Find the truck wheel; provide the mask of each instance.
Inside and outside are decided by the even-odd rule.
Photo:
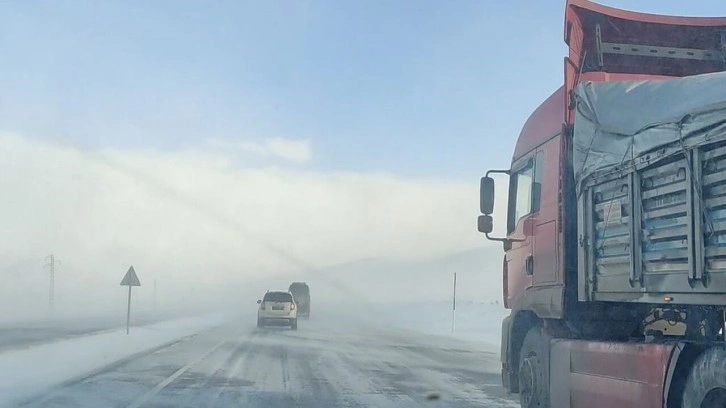
[[[684,390],[682,404],[682,408],[717,408],[726,407],[726,349],[722,347],[713,347],[708,349],[700,356],[696,359],[690,372]]]
[[[544,360],[545,354],[543,349],[546,345],[542,337],[540,327],[533,327],[526,333],[520,352],[520,356],[518,373],[520,404],[522,408],[545,408],[549,407],[549,387],[545,380],[546,363]]]
[[[291,329],[293,330],[297,330],[297,319],[292,319],[291,325]]]

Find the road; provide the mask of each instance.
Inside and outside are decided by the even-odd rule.
[[[253,319],[241,318],[152,352],[109,367],[91,376],[68,383],[22,404],[27,407],[314,407],[515,407],[519,405],[500,388],[498,350],[484,350],[475,343],[370,325],[365,323],[326,316],[321,313],[310,320],[300,320],[298,332],[283,328],[255,329]]]

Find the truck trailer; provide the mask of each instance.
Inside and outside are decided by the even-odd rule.
[[[610,8],[585,0],[569,0],[565,7],[564,40],[570,51],[564,59],[564,83],[526,120],[515,146],[510,169],[489,170],[481,180],[478,228],[489,239],[503,243],[503,301],[510,314],[502,322],[501,358],[503,387],[519,396],[521,407],[586,408],[639,407],[726,407],[726,344],[724,336],[726,294],[726,19],[653,15]],[[494,214],[495,172],[508,177],[507,214]],[[505,236],[492,236],[494,215],[507,224]]]
[[[310,317],[310,310],[311,306],[309,286],[304,282],[294,282],[290,284],[288,291],[293,294],[293,296],[298,308],[298,316],[307,319]]]

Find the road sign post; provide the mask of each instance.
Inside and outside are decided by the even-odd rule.
[[[129,334],[130,320],[130,312],[131,294],[131,290],[132,286],[128,285],[128,294],[127,313],[126,332],[127,336]]]
[[[452,335],[454,334],[456,318],[456,291],[457,279],[457,275],[455,272],[453,275],[453,291],[452,312]]]
[[[131,299],[131,290],[133,286],[141,286],[140,282],[132,265],[130,267],[121,282],[121,286],[128,286],[128,292],[127,315],[126,334],[129,334],[130,321]]]

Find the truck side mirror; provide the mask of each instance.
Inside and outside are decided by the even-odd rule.
[[[494,182],[493,178],[487,176],[481,178],[480,187],[480,211],[482,214],[489,215],[493,213],[494,203]]]
[[[493,228],[493,220],[491,216],[489,215],[480,215],[478,218],[478,231],[482,233],[488,234],[492,232]]]
[[[257,304],[261,304],[261,300],[259,298],[257,301]]]

